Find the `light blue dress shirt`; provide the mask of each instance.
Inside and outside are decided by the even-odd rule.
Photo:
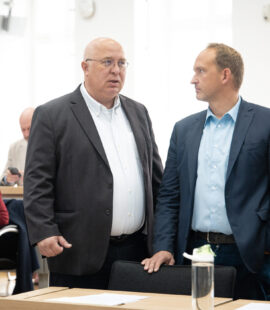
[[[225,185],[227,168],[231,143],[236,121],[241,99],[239,96],[238,103],[219,120],[211,111],[208,107],[205,124],[198,154],[198,161],[197,178],[195,190],[195,195],[194,208],[192,222],[192,229],[196,231],[209,232],[218,232],[226,234],[233,234],[228,220],[225,203]]]

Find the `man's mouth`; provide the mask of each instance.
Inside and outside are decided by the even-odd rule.
[[[119,80],[110,80],[107,82],[115,84],[119,84],[120,83]]]

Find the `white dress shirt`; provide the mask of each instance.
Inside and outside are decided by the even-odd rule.
[[[122,108],[119,97],[115,98],[114,106],[109,110],[89,95],[82,82],[80,90],[85,101],[88,107],[98,132],[109,163],[113,178],[113,217],[111,235],[116,236],[123,234],[131,234],[137,231],[143,226],[145,218],[144,183],[143,176],[142,167],[133,133],[128,120]]]

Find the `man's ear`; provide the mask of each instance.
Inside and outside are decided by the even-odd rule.
[[[230,69],[228,68],[224,68],[223,71],[222,82],[225,84],[232,79],[232,74]]]
[[[82,70],[84,71],[85,75],[88,70],[88,63],[84,61],[82,61],[81,64]]]

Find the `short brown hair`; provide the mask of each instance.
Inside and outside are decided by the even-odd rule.
[[[244,71],[244,64],[241,56],[240,53],[231,47],[221,43],[210,43],[207,47],[207,49],[211,49],[209,48],[215,49],[216,53],[216,63],[219,68],[223,69],[228,68],[231,70],[233,77],[234,85],[237,90],[239,89],[242,83]]]

